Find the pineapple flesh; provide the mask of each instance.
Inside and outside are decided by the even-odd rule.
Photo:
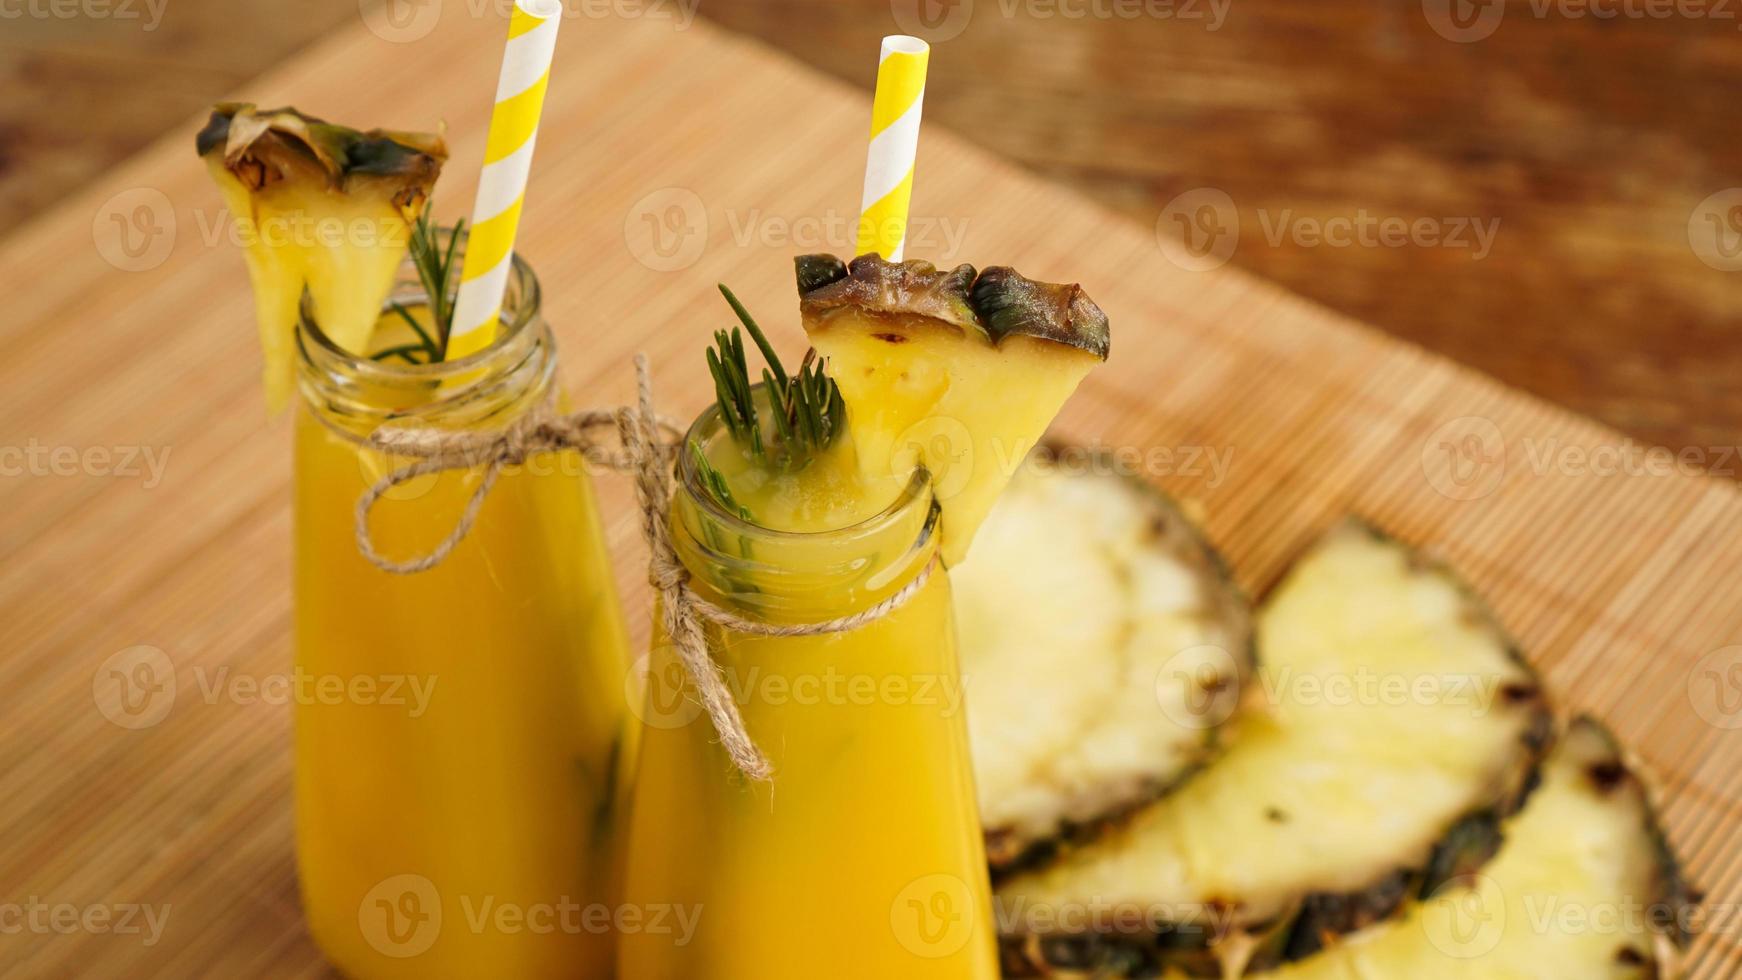
[[[797,269],[804,329],[845,399],[858,467],[873,486],[925,465],[942,509],[941,550],[946,565],[957,565],[994,501],[1084,376],[1109,354],[1108,320],[1077,284],[1041,284],[1000,266],[978,272],[969,264],[942,271],[923,261],[888,262],[870,253],[846,264],[827,254],[799,257]]]
[[[1421,562],[1405,547],[1364,526],[1348,522],[1328,534],[1293,569],[1261,608],[1257,620],[1258,677],[1223,754],[1170,794],[1136,812],[1098,838],[1002,883],[999,889],[1004,949],[1010,975],[1151,976],[1168,970],[1219,977],[1306,953],[1322,940],[1390,915],[1444,858],[1443,845],[1464,848],[1473,828],[1489,825],[1514,807],[1538,760],[1550,720],[1535,677],[1473,595],[1447,570]]]
[[[1086,476],[1066,474],[1052,451],[1043,451],[1021,469],[979,530],[973,555],[951,573],[969,708],[968,719],[989,861],[999,873],[1019,866],[1167,791],[1216,752],[1219,728],[1232,717],[1236,698],[1253,671],[1249,604],[1196,528],[1164,494],[1137,480],[1115,475],[1092,456]]]
[[[305,288],[323,331],[336,345],[358,354],[365,349],[408,248],[411,223],[422,208],[447,156],[441,135],[348,129],[287,109],[260,111],[246,102],[217,105],[195,143],[237,223],[254,292],[268,405],[276,411],[287,402],[293,377],[295,330]]]
[[[1577,719],[1542,766],[1542,781],[1517,815],[1504,823],[1498,852],[1479,871],[1451,878],[1404,915],[1349,936],[1327,950],[1266,975],[1281,980],[1345,980],[1392,977],[1414,980],[1501,980],[1506,977],[1555,980],[1663,980],[1678,975],[1679,950],[1685,943],[1691,900],[1654,815],[1647,790],[1608,732],[1591,719]]]

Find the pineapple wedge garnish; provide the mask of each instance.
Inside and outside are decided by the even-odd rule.
[[[1389,977],[1423,980],[1532,977],[1666,980],[1679,975],[1679,951],[1686,944],[1691,897],[1656,819],[1646,787],[1609,732],[1593,720],[1576,720],[1542,767],[1542,782],[1518,814],[1501,826],[1497,853],[1477,871],[1453,875],[1403,917],[1369,927],[1320,953],[1263,976],[1280,980],[1343,980],[1354,977]]]
[[[1250,605],[1199,531],[1163,493],[1138,480],[1113,474],[1109,459],[1051,449],[1038,452],[1013,480],[979,530],[973,554],[951,576],[969,710],[967,715],[989,860],[997,872],[1028,862],[1167,792],[1214,756],[1253,670]],[[1059,467],[1080,464],[1091,472],[1076,476]]]
[[[945,271],[922,261],[888,262],[870,253],[846,265],[831,255],[800,256],[797,270],[804,329],[842,392],[859,467],[871,482],[899,478],[920,463],[929,470],[942,511],[941,552],[946,565],[958,564],[994,501],[1084,376],[1109,355],[1108,319],[1079,286],[1039,283],[999,266],[978,273],[968,264]]]
[[[446,145],[441,135],[373,130],[364,133],[286,109],[259,111],[247,102],[217,105],[195,142],[239,227],[253,289],[264,360],[264,380],[268,406],[276,411],[287,402],[294,374],[294,334],[305,288],[324,332],[338,345],[357,354],[365,349],[408,247],[410,224],[422,208],[446,158]]]
[[[1000,884],[1007,976],[1151,976],[1169,971],[1216,978],[1306,954],[1325,940],[1390,916],[1431,875],[1517,806],[1549,735],[1551,722],[1537,679],[1474,595],[1446,569],[1419,560],[1408,547],[1352,522],[1332,531],[1299,561],[1257,614],[1258,702],[1242,712],[1224,753],[1173,791],[1090,842]]]

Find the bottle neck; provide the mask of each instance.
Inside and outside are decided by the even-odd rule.
[[[842,528],[800,532],[767,528],[725,510],[708,490],[691,452],[679,453],[678,482],[669,513],[675,547],[702,598],[774,624],[814,622],[857,613],[901,590],[931,562],[938,545],[938,510],[929,476],[922,468],[888,507],[867,520]],[[685,444],[706,444],[721,424],[716,406],[703,413],[686,436]]]
[[[327,424],[363,438],[386,423],[449,428],[487,428],[507,425],[544,404],[551,394],[556,364],[554,340],[542,316],[539,283],[529,267],[515,256],[493,343],[476,353],[450,361],[411,363],[398,359],[377,359],[339,347],[322,329],[310,299],[304,296],[296,337],[298,352],[298,389],[302,403]],[[402,265],[382,313],[387,314],[396,304],[411,311],[428,305],[430,298],[409,257]],[[464,250],[463,237],[454,261],[459,262]]]

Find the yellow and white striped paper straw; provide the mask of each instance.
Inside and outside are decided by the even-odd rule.
[[[892,262],[902,260],[907,237],[908,217],[930,45],[917,37],[893,35],[883,38],[874,100],[856,255],[876,252]]]
[[[563,8],[560,0],[517,0],[512,17],[487,138],[486,152],[469,232],[446,356],[451,361],[485,348],[493,339],[510,273],[513,250]]]

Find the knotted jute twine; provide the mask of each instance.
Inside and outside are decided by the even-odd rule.
[[[574,450],[605,469],[632,475],[644,538],[649,550],[649,583],[658,593],[661,622],[697,692],[723,747],[739,770],[753,780],[768,781],[773,767],[747,732],[741,712],[707,646],[702,620],[742,633],[762,637],[800,637],[845,632],[876,622],[905,605],[924,587],[937,565],[935,554],[917,576],[892,595],[858,613],[817,623],[772,624],[739,615],[699,597],[689,586],[690,573],[677,554],[665,508],[672,497],[672,472],[682,438],[680,429],[654,412],[649,365],[645,355],[636,355],[637,404],[609,410],[586,410],[564,415],[555,413],[548,403],[507,428],[484,431],[446,430],[434,428],[380,428],[362,443],[386,454],[415,459],[412,464],[379,477],[357,500],[353,517],[358,552],[381,570],[394,574],[417,574],[441,564],[466,537],[503,469],[540,452]],[[427,554],[402,561],[387,558],[376,549],[369,529],[368,514],[388,491],[423,475],[484,466],[482,479],[472,493],[452,531]],[[619,445],[604,444],[597,433],[614,428]],[[357,437],[316,414],[333,431],[355,443]]]

